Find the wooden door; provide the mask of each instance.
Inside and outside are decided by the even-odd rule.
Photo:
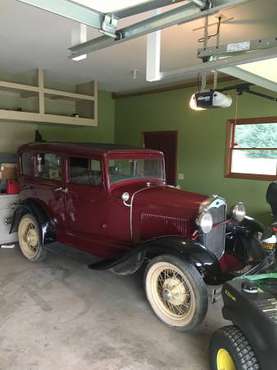
[[[164,153],[165,159],[166,174],[167,184],[176,186],[177,155],[177,131],[157,131],[153,132],[143,132],[144,140],[144,147],[148,149],[153,149],[161,151]]]

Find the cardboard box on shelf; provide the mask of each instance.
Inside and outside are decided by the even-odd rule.
[[[2,163],[0,167],[0,180],[12,180],[16,179],[16,164],[10,163]]]

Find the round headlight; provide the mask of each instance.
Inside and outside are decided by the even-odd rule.
[[[200,227],[203,233],[207,234],[208,233],[212,230],[213,224],[213,220],[212,216],[210,212],[204,212],[199,216],[198,220],[198,224]]]
[[[243,202],[238,202],[238,203],[234,205],[232,209],[232,213],[233,217],[236,221],[241,222],[243,221],[246,215],[246,208]]]
[[[121,200],[122,198],[123,202],[127,202],[129,200],[130,196],[131,195],[127,192],[124,192],[121,197]]]

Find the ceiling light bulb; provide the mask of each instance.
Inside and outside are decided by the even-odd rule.
[[[191,97],[189,105],[191,109],[197,111],[202,111],[206,109],[197,106],[197,104],[195,95],[194,93]]]

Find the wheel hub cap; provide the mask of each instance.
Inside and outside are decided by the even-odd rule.
[[[169,278],[164,281],[162,292],[163,299],[168,302],[176,306],[181,305],[187,302],[187,296],[186,290],[184,286],[180,281],[180,280],[173,278]]]
[[[36,233],[32,230],[28,230],[30,231],[27,234],[27,243],[31,246],[36,246],[37,242],[37,237]]]
[[[27,245],[30,249],[35,251],[37,247],[38,243],[38,237],[37,233],[32,224],[29,224],[25,233],[24,239]]]

